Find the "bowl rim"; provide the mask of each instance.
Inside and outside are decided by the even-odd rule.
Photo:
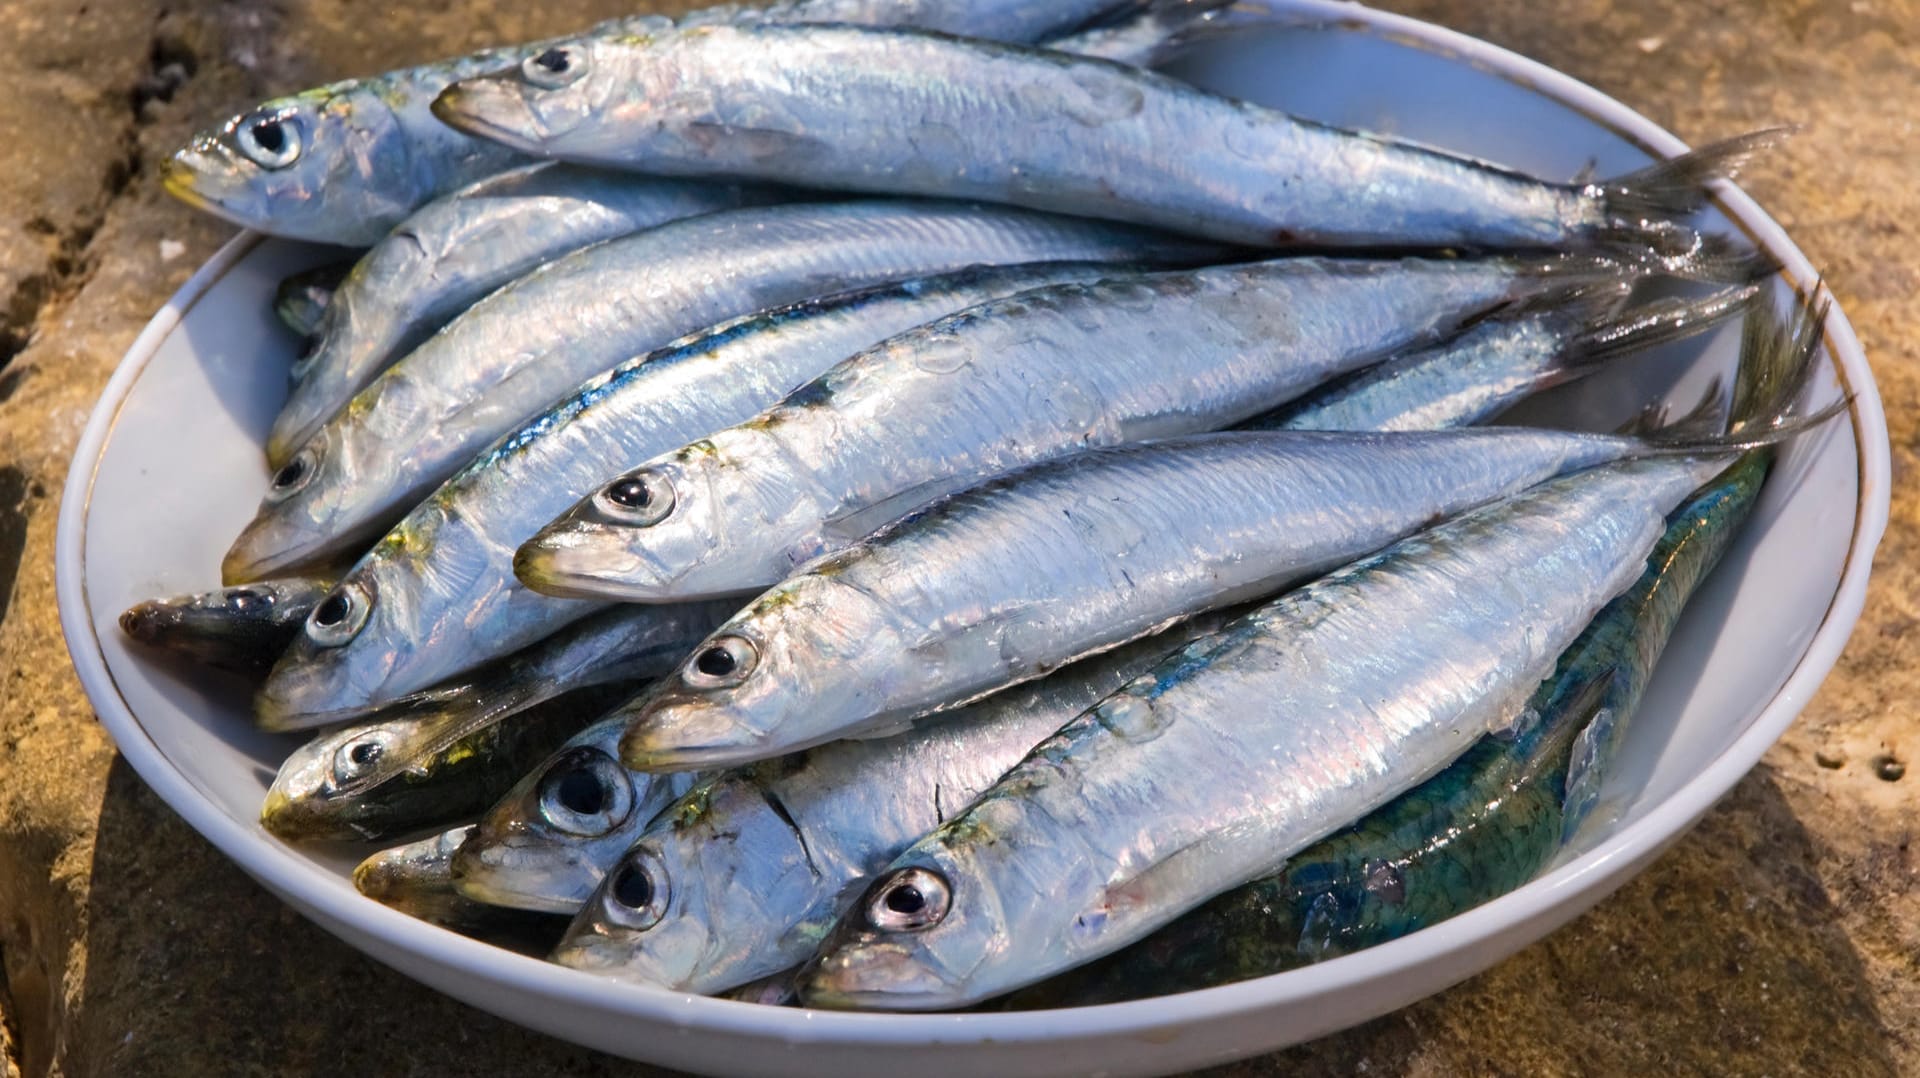
[[[1591,891],[1596,899],[1625,881],[1627,869],[1658,852],[1724,795],[1784,732],[1833,668],[1863,608],[1873,553],[1887,526],[1890,503],[1890,450],[1883,406],[1860,344],[1837,303],[1824,325],[1827,351],[1843,390],[1852,394],[1849,412],[1859,465],[1859,489],[1849,549],[1832,600],[1790,675],[1743,733],[1670,797],[1595,847],[1506,894],[1428,929],[1347,956],[1238,983],[1134,1001],[1046,1011],[966,1014],[882,1014],[767,1007],[621,982],[513,953],[425,923],[339,887],[338,877],[260,830],[226,815],[159,750],[119,691],[92,622],[85,573],[86,524],[93,480],[123,405],[150,361],[190,308],[266,237],[249,230],[229,241],[176,292],[140,333],[113,373],[85,426],[64,486],[56,534],[56,584],[62,632],[84,689],[123,756],[172,809],[250,875],[281,895],[296,895],[326,923],[353,925],[370,940],[466,976],[511,984],[554,1000],[715,1033],[773,1037],[794,1045],[852,1043],[874,1046],[967,1042],[1035,1043],[1075,1037],[1126,1035],[1283,1007],[1478,947],[1513,925],[1529,923]],[[1272,7],[1292,24],[1336,25],[1373,34],[1474,66],[1569,107],[1658,158],[1686,151],[1682,141],[1623,104],[1578,80],[1500,47],[1433,24],[1336,0],[1276,0]],[[1756,243],[1780,256],[1784,275],[1804,298],[1815,289],[1819,275],[1778,224],[1743,193],[1723,182],[1714,193],[1717,207]],[[349,940],[375,957],[386,959],[365,942]]]

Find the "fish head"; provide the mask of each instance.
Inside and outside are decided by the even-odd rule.
[[[369,514],[354,490],[353,446],[336,424],[327,425],[271,475],[255,516],[243,529],[222,560],[222,574],[227,583],[241,583],[288,572],[292,568],[322,563],[367,534]]]
[[[164,167],[163,184],[175,197],[241,225],[288,237],[331,243],[374,242],[414,201],[410,142],[399,120],[373,82],[349,81],[266,102],[192,138]]]
[[[632,707],[635,719],[620,742],[622,762],[648,771],[731,765],[801,749],[853,730],[883,706],[896,671],[901,638],[886,610],[866,592],[845,585],[830,566],[819,566],[776,585],[722,625]]]
[[[295,750],[282,764],[268,792],[261,813],[261,823],[269,832],[289,841],[329,839],[363,839],[370,836],[364,828],[379,801],[359,795],[355,785],[410,742],[412,723],[406,718],[351,726],[322,734]]]
[[[387,689],[405,659],[424,645],[401,612],[382,600],[387,592],[404,595],[406,590],[387,582],[409,568],[395,563],[377,548],[352,569],[317,603],[257,693],[254,701],[256,718],[265,729],[292,730],[363,717],[402,695]]]
[[[630,846],[664,796],[662,784],[622,768],[610,750],[624,723],[602,723],[584,732],[520,782],[480,819],[453,859],[453,876],[461,894],[490,904],[547,912],[575,913],[595,891],[609,866]]]
[[[608,482],[535,534],[515,552],[514,572],[529,588],[558,597],[615,599],[640,602],[667,602],[755,591],[785,576],[788,568],[769,559],[767,536],[778,531],[781,501],[792,507],[797,500],[789,478],[792,470],[773,460],[755,461],[753,468],[744,467],[717,449],[715,440],[703,440],[655,459]],[[748,521],[752,524],[728,528],[731,521]]]
[[[618,133],[605,131],[611,121],[626,120],[647,95],[635,77],[647,78],[647,67],[635,63],[636,49],[644,50],[647,37],[594,35],[554,42],[506,70],[461,80],[442,91],[431,105],[434,116],[455,129],[534,155],[570,158],[617,146],[599,144]]]
[[[411,915],[430,919],[445,912],[453,898],[453,890],[449,876],[449,860],[469,831],[469,827],[462,826],[416,842],[376,852],[365,859],[354,869],[353,882],[360,893]]]
[[[324,585],[304,579],[262,581],[258,583],[141,602],[124,612],[119,621],[124,632],[134,640],[202,663],[247,672],[267,670],[285,648],[324,589]]]
[[[805,1005],[836,1009],[916,1011],[953,1009],[979,997],[971,986],[977,971],[995,965],[995,959],[1008,948],[1006,932],[999,930],[989,894],[967,886],[963,852],[935,844],[939,832],[908,851],[873,882],[848,910],[798,977],[797,988]]]
[[[685,844],[669,836],[664,843],[647,834],[616,859],[595,892],[590,896],[550,957],[561,965],[680,990],[695,990],[703,959],[728,943],[715,935],[713,921],[702,914],[708,908],[707,878]]]

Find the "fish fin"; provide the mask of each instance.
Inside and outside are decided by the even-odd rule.
[[[1701,297],[1656,300],[1621,312],[1569,312],[1583,327],[1550,373],[1544,377],[1542,388],[1574,380],[1617,358],[1693,336],[1752,311],[1760,293],[1759,285],[1751,284],[1726,288]],[[1646,429],[1658,429],[1662,422]]]
[[[1791,127],[1775,127],[1739,135],[1581,189],[1600,202],[1605,222],[1597,230],[1603,241],[1641,245],[1655,250],[1679,253],[1699,243],[1699,234],[1677,220],[1702,208],[1708,201],[1711,182],[1733,178],[1751,157],[1777,144],[1793,131]]]
[[[1794,415],[1797,400],[1807,392],[1822,366],[1815,362],[1831,301],[1817,290],[1814,299],[1789,317],[1758,310],[1748,317],[1730,406],[1720,413],[1730,421],[1718,422],[1699,411],[1666,428],[1644,436],[1649,450],[1653,455],[1697,455],[1744,451],[1776,445],[1817,427],[1848,410],[1852,402],[1851,392],[1807,415]]]
[[[941,479],[917,485],[862,508],[825,520],[822,526],[822,534],[828,541],[827,550],[834,551],[865,538],[885,525],[899,519],[953,491],[956,487],[952,479]]]

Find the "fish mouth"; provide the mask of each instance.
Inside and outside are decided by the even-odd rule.
[[[122,631],[131,638],[144,644],[155,646],[162,646],[167,630],[177,624],[178,618],[168,617],[168,611],[152,603],[140,603],[123,612],[118,619]]]
[[[607,543],[594,541],[595,532],[563,524],[538,533],[515,550],[513,573],[527,588],[555,598],[613,600],[628,602],[673,602],[672,598],[661,594],[665,582],[641,559],[625,551],[609,551]]]
[[[823,953],[797,975],[795,986],[805,1006],[841,1010],[922,1011],[946,1010],[965,1003],[938,975],[915,961],[907,949],[894,942],[873,941]]]
[[[437,119],[462,132],[502,144],[522,152],[540,154],[546,132],[512,79],[491,75],[459,81],[443,90],[429,106]]]
[[[162,166],[161,185],[167,193],[197,210],[214,212],[210,199],[200,191],[199,181],[203,172],[190,162],[189,155],[195,152],[184,148]],[[199,160],[198,154],[190,160]]]
[[[643,709],[621,737],[618,746],[621,765],[634,771],[667,772],[733,767],[785,752],[787,748],[767,746],[765,737],[748,728],[728,721],[722,712],[697,713],[692,721],[676,718],[676,710],[670,706]]]

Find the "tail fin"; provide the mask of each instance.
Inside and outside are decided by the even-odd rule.
[[[1620,356],[1690,337],[1750,312],[1762,290],[1756,283],[1726,288],[1701,297],[1664,299],[1648,302],[1619,313],[1606,313],[1599,319],[1575,311],[1575,316],[1584,321],[1584,329],[1567,351],[1562,368],[1568,380]]]
[[[1783,140],[1793,129],[1779,126],[1731,138],[1615,178],[1586,186],[1583,191],[1600,204],[1603,222],[1599,230],[1604,239],[1643,245],[1661,251],[1685,250],[1698,241],[1695,232],[1677,221],[1705,206],[1709,194],[1707,187],[1712,181],[1732,178],[1750,158]]]
[[[1816,299],[1787,318],[1770,311],[1756,311],[1746,322],[1732,400],[1725,423],[1693,417],[1644,437],[1653,453],[1660,455],[1690,455],[1738,452],[1777,445],[1847,412],[1853,400],[1849,394],[1806,415],[1794,416],[1795,402],[1805,393],[1821,368],[1815,363],[1830,302],[1816,291]]]

